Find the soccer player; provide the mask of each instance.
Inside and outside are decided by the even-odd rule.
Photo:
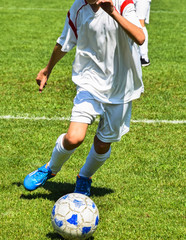
[[[67,132],[60,135],[57,140],[50,161],[35,171],[27,175],[24,181],[24,186],[27,190],[31,191],[41,186],[49,179],[55,176],[77,148],[84,140],[88,126],[93,123],[96,117],[101,116],[91,149],[76,179],[76,183],[75,192],[84,194],[90,196],[90,190],[92,181],[91,177],[104,163],[109,157],[111,153],[111,143],[119,141],[123,135],[129,131],[132,104],[132,100],[139,98],[143,90],[142,74],[138,46],[144,43],[145,37],[139,21],[136,15],[133,0],[76,0],[68,12],[63,31],[57,42],[47,66],[39,72],[36,80],[39,87],[39,91],[42,92],[50,75],[53,68],[60,59],[76,45],[76,51],[72,74],[72,81],[77,85],[77,93],[74,99],[74,105],[72,110],[70,123]]]
[[[136,13],[143,28],[143,29],[145,36],[145,42],[140,47],[141,64],[142,66],[146,66],[150,65],[150,61],[148,55],[148,32],[145,24],[149,24],[150,10],[151,0],[134,0],[135,7],[136,9]]]

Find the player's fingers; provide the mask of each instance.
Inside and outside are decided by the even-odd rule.
[[[44,87],[45,87],[46,82],[45,81],[41,81],[39,89],[40,94],[42,92]]]
[[[40,87],[41,80],[37,79],[36,80],[37,83]]]

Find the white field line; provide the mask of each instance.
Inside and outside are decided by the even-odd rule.
[[[70,117],[54,117],[50,118],[43,116],[44,117],[26,116],[16,116],[7,115],[3,116],[0,116],[0,119],[7,120],[12,120],[10,119],[17,120],[27,120],[36,121],[40,120],[53,121],[69,121],[70,119]],[[131,120],[131,122],[136,123],[156,124],[185,124],[186,122],[186,120],[153,120],[143,119],[139,119],[137,120]]]
[[[53,12],[51,11],[56,12],[66,12],[70,9],[54,8],[31,8],[27,7],[29,8],[19,7],[0,7],[0,10],[8,10],[13,11],[11,10],[16,11],[14,10],[23,11],[49,11]],[[155,10],[151,10],[152,13],[156,13],[169,14],[186,14],[186,12],[173,11]]]
[[[186,14],[186,12],[183,12],[179,11],[181,12],[177,11],[173,11],[159,10],[153,10],[149,11],[152,13],[156,13],[169,14]]]

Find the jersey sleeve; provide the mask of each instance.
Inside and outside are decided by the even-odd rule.
[[[77,41],[77,30],[75,22],[76,22],[77,9],[76,2],[78,1],[75,1],[75,2],[72,6],[68,12],[65,22],[65,25],[62,32],[61,36],[57,39],[57,43],[61,45],[62,47],[61,51],[68,52],[76,45]]]
[[[139,27],[142,28],[142,27],[136,14],[135,8],[133,0],[120,0],[120,14],[130,22]]]

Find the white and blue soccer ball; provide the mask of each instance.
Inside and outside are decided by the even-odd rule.
[[[97,207],[95,203],[87,196],[83,194],[75,193],[71,193],[66,195],[65,195],[58,199],[54,205],[51,216],[51,219],[54,230],[58,233],[65,239],[77,240],[82,239],[86,239],[90,237],[96,230],[99,222],[99,212]]]

